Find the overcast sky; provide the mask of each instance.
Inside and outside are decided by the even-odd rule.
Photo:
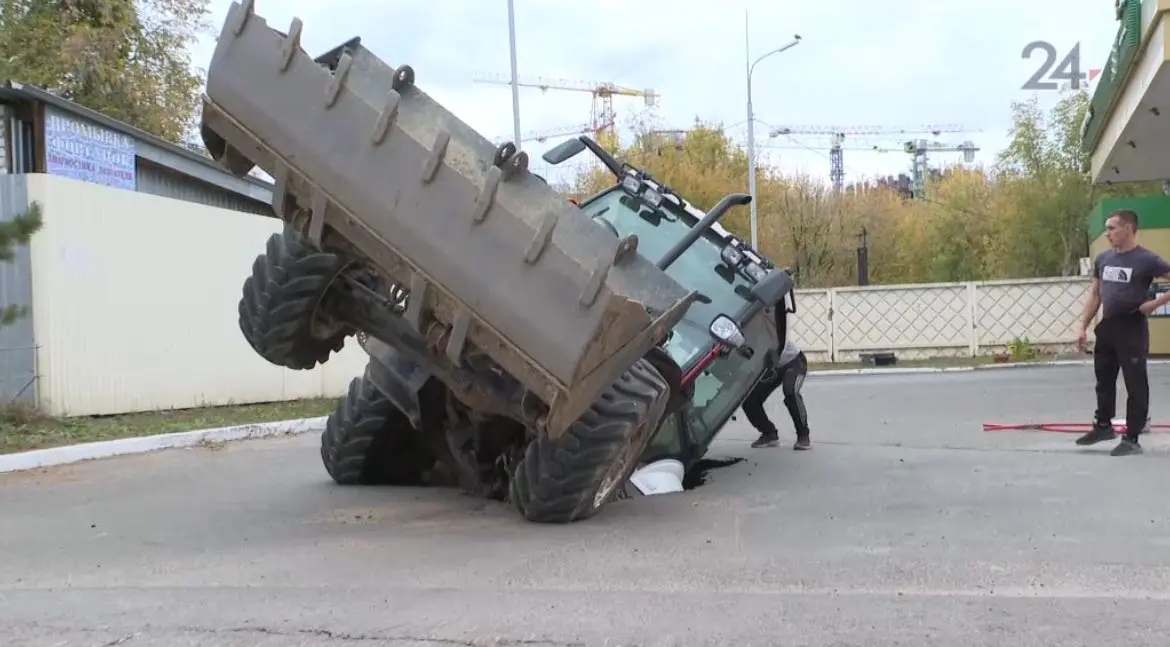
[[[1010,104],[1032,94],[1020,87],[1045,60],[1042,51],[1022,59],[1024,45],[1039,39],[1053,44],[1061,58],[1079,42],[1083,71],[1103,67],[1118,26],[1109,0],[917,0],[777,2],[762,0],[515,0],[519,74],[522,81],[536,77],[609,82],[659,93],[657,116],[668,125],[684,128],[697,118],[722,122],[734,139],[746,143],[745,8],[748,14],[752,59],[801,35],[801,45],[760,62],[752,76],[757,141],[769,147],[765,155],[786,169],[828,178],[828,139],[814,136],[768,139],[769,126],[878,126],[916,129],[929,124],[956,123],[970,132],[913,135],[952,144],[969,139],[982,148],[976,161],[989,162],[1006,143]],[[507,79],[510,71],[506,0],[256,0],[256,12],[284,31],[294,15],[306,23],[301,46],[311,53],[323,52],[354,36],[391,66],[408,63],[416,70],[419,86],[488,138],[509,137],[513,129],[510,87],[473,82],[485,74]],[[589,93],[521,88],[520,115],[524,134],[588,123],[592,100]],[[861,176],[907,172],[910,158],[900,151],[880,153],[847,148],[898,147],[904,136],[860,136],[845,143],[846,182]],[[642,98],[616,97],[614,102],[619,124],[645,107]],[[195,65],[206,68],[215,44],[209,37],[194,50]],[[218,34],[231,1],[213,0],[214,31]],[[524,143],[534,158],[560,140]],[[960,155],[940,152],[931,158],[936,163],[956,163]],[[1040,92],[1044,104],[1053,103],[1057,92]]]

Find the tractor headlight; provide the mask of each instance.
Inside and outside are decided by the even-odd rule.
[[[634,196],[638,195],[642,187],[642,181],[633,176],[627,175],[622,179],[621,186],[626,192]]]
[[[661,206],[663,199],[662,194],[655,190],[650,188],[647,188],[642,195],[643,200],[650,206],[656,209]]]
[[[739,326],[729,317],[725,315],[718,315],[711,323],[709,327],[710,334],[717,340],[725,344],[734,348],[740,348],[746,341],[745,337]]]
[[[744,258],[744,254],[740,249],[726,245],[721,251],[721,260],[732,268],[737,268]]]
[[[757,283],[763,280],[764,277],[768,274],[768,270],[761,265],[753,262],[745,267],[745,274],[753,281]]]

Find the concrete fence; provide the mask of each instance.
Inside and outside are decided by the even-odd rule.
[[[792,326],[793,334],[814,362],[847,362],[857,360],[859,354],[868,351],[894,351],[900,358],[913,359],[988,355],[1003,351],[1015,339],[1027,340],[1036,350],[1062,353],[1072,351],[1089,279],[1082,277],[859,287],[799,291]]]

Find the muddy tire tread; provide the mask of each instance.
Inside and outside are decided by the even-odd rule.
[[[416,433],[406,415],[401,412],[362,376],[352,380],[345,396],[340,399],[336,408],[327,418],[321,437],[320,454],[324,467],[334,482],[340,485],[402,485],[415,484],[420,481],[420,473],[430,465],[420,464],[418,456],[408,456],[403,453],[402,435]]]
[[[650,363],[642,358],[601,394],[591,406],[564,434],[554,441],[541,433],[529,443],[512,476],[509,497],[515,508],[529,521],[548,523],[567,523],[588,518],[600,509],[593,507],[593,501],[607,470],[631,442],[639,442],[643,451],[664,411],[671,392],[668,383]],[[636,461],[628,469],[632,471]]]
[[[336,254],[315,250],[295,231],[287,229],[282,233],[273,234],[267,241],[265,253],[258,256],[252,265],[252,275],[245,280],[238,308],[239,328],[254,351],[270,363],[295,370],[309,370],[327,361],[331,355],[344,347],[347,337],[355,332],[348,328],[323,339],[312,335],[314,313],[323,295],[344,266],[344,260]]]

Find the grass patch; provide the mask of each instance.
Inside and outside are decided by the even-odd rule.
[[[322,416],[332,412],[336,399],[311,399],[304,400],[243,405],[167,410],[107,416],[64,418],[51,418],[27,407],[15,405],[0,410],[0,454],[47,448],[80,443],[245,424]]]

